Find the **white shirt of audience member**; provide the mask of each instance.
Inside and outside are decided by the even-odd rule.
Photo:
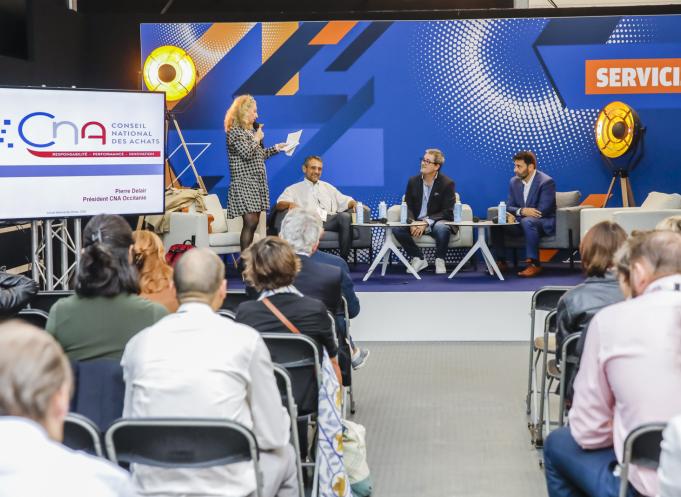
[[[105,460],[79,452],[74,451],[50,439],[42,426],[29,419],[20,417],[2,416],[0,420],[0,437],[4,450],[0,451],[0,497],[133,497],[137,495],[128,474],[124,471]]]
[[[200,303],[185,303],[177,311],[137,334],[127,344],[121,363],[126,384],[124,417],[194,417],[231,419],[243,424],[254,432],[260,451],[283,448],[289,443],[290,419],[281,402],[268,349],[259,334],[250,327],[220,317],[208,305]],[[133,480],[142,495],[206,495],[245,496],[255,491],[256,483],[252,462],[244,462],[203,469],[163,469],[137,465],[133,469]]]

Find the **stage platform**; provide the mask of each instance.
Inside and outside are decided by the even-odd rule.
[[[504,274],[505,280],[500,280],[482,271],[483,265],[479,263],[477,272],[470,268],[458,273],[452,280],[445,275],[434,274],[432,265],[420,274],[423,279],[419,280],[406,273],[403,266],[394,263],[383,277],[376,271],[367,282],[361,281],[369,267],[365,264],[350,265],[351,273],[361,304],[361,311],[358,317],[352,320],[351,331],[356,341],[524,341],[528,339],[530,320],[529,311],[532,293],[543,286],[573,286],[583,281],[584,277],[579,271],[577,263],[572,271],[567,263],[552,263],[546,265],[543,274],[533,278],[520,278],[512,271]],[[244,285],[230,270],[229,291],[237,291]],[[538,325],[543,326],[543,322],[540,318]]]

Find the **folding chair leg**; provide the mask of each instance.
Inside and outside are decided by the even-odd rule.
[[[534,366],[533,368],[534,360],[534,334],[535,318],[535,314],[534,309],[531,313],[531,328],[529,348],[528,382],[527,392],[526,399],[526,413],[529,417],[531,411],[532,378],[534,373]]]
[[[545,419],[544,411],[546,407],[545,394],[547,387],[547,369],[548,355],[544,349],[542,365],[543,364],[541,376],[540,403],[538,413],[539,417],[537,425],[537,437],[534,444],[538,447],[543,446],[543,426]],[[544,341],[545,347],[548,345],[548,339],[546,336]]]
[[[350,412],[353,416],[354,415],[356,411],[356,406],[354,396],[353,388],[351,385],[349,388]]]

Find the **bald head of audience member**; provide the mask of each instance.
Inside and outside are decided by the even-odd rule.
[[[616,265],[620,279],[628,288],[632,297],[636,297],[642,294],[649,285],[660,278],[677,274],[681,274],[681,234],[673,231],[665,230],[634,233],[616,255]]]
[[[173,277],[178,299],[181,305],[186,303],[195,302],[208,304],[215,310],[219,309],[225,298],[227,290],[227,283],[225,277],[225,267],[220,258],[211,250],[202,248],[195,248],[185,253],[175,266]]]
[[[68,412],[72,385],[72,374],[69,362],[59,345],[52,336],[36,327],[18,320],[10,320],[0,325],[0,416],[15,416],[31,419],[44,427],[49,437],[57,441],[63,440],[63,423]]]

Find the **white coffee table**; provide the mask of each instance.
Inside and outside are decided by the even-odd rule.
[[[457,266],[450,274],[448,278],[453,278],[475,253],[476,251],[480,250],[490,275],[496,274],[499,279],[503,281],[504,279],[486,242],[486,228],[492,228],[510,226],[518,223],[497,224],[491,221],[484,220],[476,222],[472,221],[450,222],[446,222],[443,224],[462,227],[473,227],[477,228],[477,240]]]
[[[392,230],[397,227],[412,226],[419,224],[427,224],[425,223],[410,223],[389,222],[385,223],[353,223],[353,226],[360,227],[366,227],[377,228],[385,230],[384,242],[381,248],[363,279],[364,282],[369,278],[380,262],[382,262],[381,276],[385,276],[390,256],[390,251],[394,252],[400,261],[404,264],[407,269],[415,278],[420,280],[421,278],[401,252],[395,243],[392,233]]]

